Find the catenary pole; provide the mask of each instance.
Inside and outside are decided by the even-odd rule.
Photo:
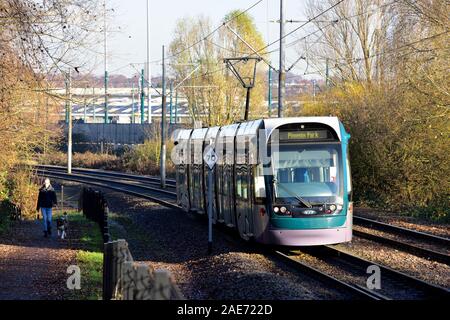
[[[72,104],[71,99],[72,101],[71,85],[72,87],[71,80],[71,69],[69,69],[67,76],[67,96],[68,118],[68,133],[67,154],[67,173],[71,174],[72,172]]]
[[[106,14],[106,0],[104,0],[104,24],[103,28],[104,38],[104,99],[105,103],[104,118],[104,123],[108,123],[109,121],[108,116],[109,118],[108,111],[108,81],[107,60],[107,32],[106,27],[107,29]]]
[[[141,72],[141,85],[140,102],[141,106],[140,111],[140,123],[143,124],[144,124],[145,116],[144,112],[145,112],[144,102],[145,100],[145,96],[144,73],[144,69],[142,69]]]
[[[170,115],[169,120],[169,124],[172,124],[173,122],[173,104],[173,79],[170,83],[170,92],[169,109],[169,113]]]
[[[268,116],[271,117],[272,105],[272,69],[269,65],[268,72]]]
[[[279,60],[279,66],[278,100],[278,118],[283,116],[284,99],[285,89],[285,72],[284,67],[285,53],[284,49],[285,45],[285,41],[284,36],[285,38],[284,26],[285,22],[284,17],[284,0],[280,0],[280,37]]]
[[[148,89],[147,93],[148,115],[148,123],[152,123],[152,119],[151,98],[151,74],[150,53],[150,0],[147,0],[147,91]]]
[[[175,120],[174,118],[175,125],[177,122],[177,117],[178,101],[178,89],[176,89],[175,94],[175,116],[174,114]]]
[[[132,82],[132,114],[131,123],[134,124],[135,122],[135,91],[134,82]]]
[[[161,132],[161,139],[160,162],[160,167],[161,187],[164,188],[166,187],[166,169],[165,165],[166,159],[165,126],[166,116],[166,98],[165,63],[165,48],[163,44],[162,49],[162,97]]]
[[[92,91],[93,99],[92,97],[93,103],[93,123],[96,123],[96,106],[94,102],[95,100],[94,101],[95,97],[95,86],[94,88],[93,86]]]

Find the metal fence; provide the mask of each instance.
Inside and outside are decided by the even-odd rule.
[[[96,222],[100,227],[104,242],[108,242],[110,239],[108,220],[109,211],[108,207],[107,202],[103,195],[100,191],[89,188],[83,187],[80,196],[79,205],[79,209],[83,210],[83,215],[90,220]]]

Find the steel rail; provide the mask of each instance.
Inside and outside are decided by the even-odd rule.
[[[153,192],[162,193],[175,199],[176,193],[168,191],[129,183],[113,181],[96,177],[90,177],[85,175],[75,174],[70,174],[59,172],[51,172],[48,170],[36,170],[40,173],[43,173],[52,178],[77,182],[100,187],[124,193],[130,195],[150,200],[170,208],[181,210],[182,208],[173,202],[166,201],[157,197],[115,186],[113,184],[151,191]],[[383,272],[387,273],[399,278],[404,282],[411,284],[414,287],[416,287],[425,292],[429,293],[434,297],[443,297],[448,298],[449,292],[447,289],[434,285],[413,277],[392,269],[352,255],[328,246],[321,247],[321,248],[348,261],[352,262],[359,265],[378,265]],[[312,267],[308,266],[281,252],[274,252],[277,256],[290,263],[295,263],[297,267],[312,274],[323,279],[325,281],[330,283],[332,282],[342,288],[346,288],[354,293],[358,292],[359,296],[371,299],[384,300],[388,298],[358,285],[352,285],[341,281],[328,275],[327,276],[322,272]]]
[[[444,253],[433,250],[428,249],[394,239],[384,237],[367,232],[353,229],[353,235],[375,242],[384,244],[396,249],[413,254],[419,257],[432,260],[449,265],[450,263],[450,256]]]
[[[124,183],[118,183],[110,181],[104,182],[96,182],[97,178],[87,178],[84,176],[69,174],[65,173],[50,173],[46,172],[46,176],[50,177],[50,178],[76,182],[91,185],[108,189],[124,193],[129,195],[138,197],[146,199],[160,204],[167,207],[181,210],[181,207],[174,203],[175,202],[170,202],[157,197],[142,193],[129,190],[123,188],[117,187],[112,186],[111,184],[119,184],[138,188],[142,188],[141,186],[137,186]]]
[[[176,192],[169,191],[164,189],[151,187],[142,185],[135,184],[127,182],[119,181],[115,181],[110,179],[90,176],[89,175],[72,173],[72,174],[56,172],[50,172],[47,170],[43,171],[39,170],[36,170],[43,175],[60,175],[66,177],[72,177],[85,179],[93,181],[98,181],[108,183],[112,183],[120,185],[133,187],[138,188],[145,190],[161,193],[167,195],[169,195],[173,197],[176,197]]]
[[[408,236],[417,239],[446,246],[446,248],[450,248],[450,239],[402,227],[389,224],[375,220],[359,216],[353,216],[353,222],[357,225],[364,226],[398,235]],[[82,168],[72,168],[73,172],[79,172],[81,173],[85,172],[93,175],[114,176],[133,181],[131,180],[147,181],[151,183],[159,182],[159,177],[143,176],[110,171]],[[50,171],[55,170],[61,171],[66,169],[65,167],[48,165],[36,165],[35,167]],[[171,188],[175,186],[175,180],[167,180]],[[447,258],[441,256],[438,260],[448,261]],[[422,254],[419,249],[414,251],[418,254]],[[432,252],[431,255],[435,255]]]
[[[107,176],[113,176],[118,177],[129,180],[137,180],[141,181],[159,183],[160,181],[159,177],[144,175],[130,174],[126,173],[111,171],[97,169],[81,168],[72,168],[72,172],[87,173],[94,175]],[[49,165],[35,165],[34,167],[40,170],[44,170],[49,172],[52,171],[64,171],[68,169],[66,167]],[[166,181],[170,187],[175,187],[176,180],[171,179],[167,179]]]
[[[420,279],[406,274],[381,264],[376,263],[343,251],[331,246],[322,246],[318,248],[302,248],[300,250],[319,258],[333,257],[348,264],[356,265],[365,270],[368,266],[375,265],[379,267],[382,275],[386,275],[391,278],[391,282],[405,286],[412,290],[416,290],[421,294],[428,299],[430,298],[435,299],[447,299],[450,297],[450,293],[449,289],[429,283]]]
[[[368,227],[382,231],[386,231],[395,234],[409,236],[414,238],[440,244],[446,246],[447,248],[450,247],[450,239],[410,229],[398,226],[391,225],[386,223],[358,216],[354,216],[354,223],[359,225]]]
[[[390,299],[378,293],[365,288],[356,284],[351,284],[340,280],[320,270],[306,264],[294,258],[290,255],[280,251],[276,250],[272,253],[278,258],[288,264],[297,269],[303,273],[307,273],[312,277],[322,282],[328,283],[330,286],[345,290],[363,299],[376,300],[388,300]]]

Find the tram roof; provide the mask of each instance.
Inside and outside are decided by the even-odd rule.
[[[289,117],[285,118],[279,118],[261,119],[219,127],[192,129],[176,130],[179,132],[173,136],[174,140],[186,140],[190,138],[197,140],[207,139],[216,137],[218,131],[220,130],[219,137],[230,137],[238,135],[255,135],[261,127],[262,122],[264,123],[263,127],[267,138],[269,138],[273,131],[281,126],[296,123],[315,123],[327,125],[335,131],[339,139],[342,140],[340,129],[340,123],[338,117]]]
[[[340,129],[340,123],[338,117],[289,117],[287,118],[276,118],[264,119],[264,126],[266,133],[266,137],[270,137],[273,131],[283,125],[295,123],[316,123],[328,125],[330,127],[335,131],[339,139],[342,140]]]

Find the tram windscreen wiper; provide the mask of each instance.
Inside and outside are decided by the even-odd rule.
[[[295,198],[300,202],[307,206],[308,208],[312,208],[312,206],[308,201],[304,199],[300,196],[294,193],[288,189],[288,188],[281,184],[275,179],[273,181],[276,186],[279,187],[280,187],[289,194]]]

